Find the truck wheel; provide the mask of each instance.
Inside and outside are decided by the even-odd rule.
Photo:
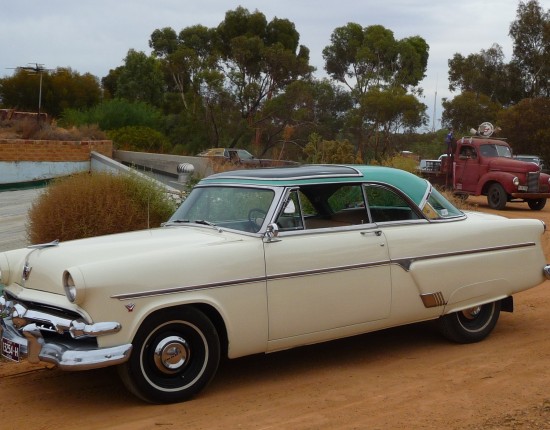
[[[487,337],[493,330],[499,318],[501,307],[501,301],[494,302],[456,312],[446,315],[440,317],[438,321],[440,332],[449,340],[459,343],[472,343],[480,341]]]
[[[545,207],[546,203],[546,199],[529,199],[531,200],[527,200],[528,205],[530,209],[535,210],[541,210]]]
[[[126,387],[135,395],[146,401],[153,403],[172,403],[188,400],[203,389],[215,375],[220,361],[220,343],[217,331],[211,321],[201,312],[193,308],[173,308],[154,314],[146,319],[134,337],[132,353],[128,362],[118,366],[119,374]]]
[[[488,204],[491,209],[498,210],[502,210],[506,206],[507,200],[507,195],[503,187],[499,183],[495,183],[490,186],[488,191],[487,198]]]

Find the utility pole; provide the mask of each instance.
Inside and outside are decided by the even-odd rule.
[[[434,99],[433,111],[432,118],[432,133],[435,132],[436,114],[437,95],[438,78],[436,76],[436,83]]]

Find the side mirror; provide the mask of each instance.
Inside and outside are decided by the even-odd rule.
[[[278,236],[279,232],[279,228],[276,223],[270,223],[267,227],[266,231],[265,236],[268,242],[272,241]]]

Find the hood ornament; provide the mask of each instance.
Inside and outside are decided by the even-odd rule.
[[[25,262],[22,273],[22,286],[25,287],[25,281],[27,281],[30,275],[32,270],[32,266],[30,266],[29,262],[30,256],[34,251],[45,248],[49,247],[58,246],[59,244],[59,240],[55,240],[48,243],[33,245],[28,246],[27,248],[32,250],[26,256]]]
[[[28,265],[28,260],[26,263],[25,261],[25,265],[23,268],[22,277],[23,281],[29,280],[28,279],[32,270],[32,267]]]

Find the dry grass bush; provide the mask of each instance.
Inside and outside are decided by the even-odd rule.
[[[473,203],[469,202],[466,197],[455,194],[451,191],[438,188],[438,191],[457,208],[461,210],[472,211],[478,211],[478,205]]]
[[[29,118],[20,120],[6,120],[0,121],[0,127],[3,131],[3,135],[10,135],[10,138],[20,138],[30,140],[53,140],[70,141],[93,140],[103,140],[107,139],[106,134],[96,125],[85,125],[68,129],[57,127],[55,123],[39,123],[34,119]]]
[[[161,187],[150,181],[132,174],[124,175],[116,175],[105,173],[84,173],[53,181],[33,204],[28,214],[27,229],[27,236],[30,243],[45,243],[57,239],[62,241],[156,227],[167,220],[176,208],[176,203],[164,191]]]

